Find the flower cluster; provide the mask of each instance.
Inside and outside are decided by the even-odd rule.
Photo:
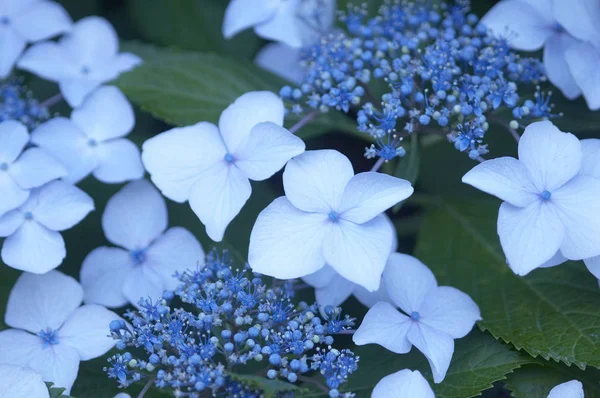
[[[8,120],[15,120],[20,122],[25,125],[28,129],[33,129],[39,124],[47,120],[50,116],[48,108],[38,102],[23,84],[23,78],[12,77],[4,81],[0,82],[0,122]]]
[[[351,8],[342,19],[349,33],[337,32],[324,36],[318,44],[306,49],[302,61],[305,68],[305,76],[299,88],[284,87],[279,94],[290,103],[292,112],[299,113],[311,108],[324,112],[331,108],[345,112],[356,111],[359,130],[371,135],[376,142],[364,153],[368,158],[377,157],[387,161],[404,155],[405,151],[401,146],[402,138],[416,132],[446,135],[456,148],[474,158],[489,152],[483,138],[491,119],[505,108],[513,110],[515,118],[525,121],[542,117],[552,117],[546,95],[538,90],[535,96],[526,101],[519,95],[519,85],[535,85],[546,80],[541,63],[535,59],[521,57],[509,47],[504,39],[490,34],[474,14],[469,13],[468,2],[462,1],[452,6],[446,5],[432,6],[430,2],[415,2],[402,0],[382,5],[376,18],[367,19],[364,8]],[[385,88],[380,98],[376,98],[373,81],[382,81]]]
[[[174,291],[166,291],[160,301],[142,299],[139,304],[139,311],[126,314],[131,326],[120,320],[112,322],[110,326],[113,338],[117,340],[117,348],[132,351],[114,355],[105,371],[123,387],[142,379],[154,380],[155,387],[171,389],[176,396],[199,397],[202,392],[225,393],[229,396],[259,397],[261,388],[252,376],[237,374],[252,369],[252,362],[262,363],[258,376],[288,381],[292,390],[294,382],[303,381],[303,387],[316,383],[313,376],[319,373],[324,377],[330,397],[352,397],[350,393],[340,393],[338,389],[357,368],[359,358],[347,349],[338,350],[333,347],[334,335],[349,329],[354,323],[352,318],[340,315],[340,310],[328,306],[325,319],[319,318],[317,306],[303,303],[293,304],[293,281],[269,288],[262,277],[250,273],[249,269],[233,269],[227,252],[212,251],[206,258],[205,267],[177,275],[182,284]],[[147,354],[137,357],[133,353],[135,348],[142,348]],[[184,308],[172,308],[175,299],[183,301]]]

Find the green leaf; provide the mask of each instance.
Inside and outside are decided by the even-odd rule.
[[[53,387],[54,384],[51,382],[45,382],[46,386],[48,387],[49,393],[50,398],[56,398],[60,397],[65,398],[74,398],[63,394],[66,390],[65,388],[61,388]]]
[[[250,91],[267,90],[277,93],[285,82],[250,62],[207,53],[183,52],[130,42],[125,44],[124,48],[141,56],[145,60],[142,65],[123,75],[115,82],[131,100],[155,117],[175,125],[190,125],[202,121],[217,123],[221,112],[239,96]],[[347,132],[366,140],[370,140],[369,135],[358,132],[355,123],[348,117],[338,112],[331,112],[321,114],[296,134],[303,139],[315,137],[331,130]],[[288,127],[298,121],[300,117],[289,117]]]
[[[576,365],[584,369],[587,364],[600,368],[600,291],[597,280],[585,268],[582,263],[567,263],[558,267],[536,270],[525,277],[516,276],[507,265],[496,232],[498,202],[470,200],[459,202],[439,201],[439,206],[426,217],[419,235],[415,255],[431,268],[441,284],[454,286],[470,295],[480,307],[483,319],[480,326],[488,330],[494,336],[525,350],[532,355]]]
[[[407,180],[413,185],[417,181],[420,169],[420,157],[419,138],[417,134],[413,134],[410,138],[410,143],[407,149],[405,148],[406,152],[405,156],[399,159],[394,172],[394,176]],[[395,205],[392,209],[393,213],[397,213],[404,203],[402,202]]]
[[[396,354],[376,345],[369,345],[355,349],[355,353],[360,356],[359,369],[355,374],[349,376],[349,381],[343,390],[357,393],[357,398],[365,398],[370,397],[372,389],[383,377],[407,368],[413,370],[418,370],[429,380],[437,398],[467,398],[480,395],[480,392],[492,387],[492,383],[504,379],[507,374],[525,364],[530,363],[533,359],[516,351],[512,350],[509,346],[498,341],[488,334],[475,329],[466,337],[456,341],[455,350],[450,367],[444,380],[441,384],[433,384],[430,366],[424,356],[414,348],[409,354],[403,355]]]
[[[265,377],[250,375],[246,375],[231,373],[228,375],[233,379],[243,383],[255,389],[263,391],[265,398],[272,398],[276,397],[278,393],[292,391],[296,393],[303,393],[308,392],[308,390],[287,382],[277,379],[272,380]]]

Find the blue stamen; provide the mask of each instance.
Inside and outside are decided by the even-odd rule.
[[[146,249],[137,249],[139,250],[134,250],[130,252],[130,255],[134,263],[134,265],[140,265],[146,261]]]
[[[336,211],[331,211],[328,215],[329,220],[333,222],[337,222],[338,221],[340,217],[339,213],[335,212]]]
[[[541,194],[541,198],[546,201],[550,199],[551,197],[551,192],[544,190]]]
[[[413,311],[410,315],[411,319],[415,321],[418,321],[420,318],[420,314],[419,312]]]
[[[224,159],[226,162],[231,164],[232,163],[236,160],[235,159],[233,155],[229,153],[226,153],[225,157],[224,155]]]
[[[43,343],[43,349],[47,348],[52,345],[55,345],[59,343],[57,335],[57,330],[52,330],[49,328],[45,329],[47,330],[41,330],[38,334],[38,336],[42,339]]]
[[[9,25],[11,21],[10,21],[9,17],[5,16],[1,16],[3,17],[0,17],[0,25],[5,25],[5,26]]]
[[[95,147],[97,146],[97,142],[96,139],[92,138],[91,137],[88,141],[88,145],[91,147]]]
[[[0,171],[7,171],[9,167],[8,163],[4,162],[0,164]]]
[[[23,216],[25,220],[32,220],[33,218],[33,213],[28,211],[24,213]]]
[[[80,70],[81,74],[86,75],[90,73],[90,69],[89,67],[84,65],[85,66],[82,66]]]

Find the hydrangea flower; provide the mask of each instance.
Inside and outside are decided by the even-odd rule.
[[[535,51],[544,48],[544,64],[548,77],[552,83],[559,87],[566,97],[573,99],[583,94],[591,110],[600,109],[600,72],[597,67],[600,62],[600,3],[594,0],[577,0],[573,1],[555,0],[547,1],[521,0],[500,1],[483,17],[482,22],[496,34],[504,36],[512,47],[520,50]]]
[[[438,285],[433,273],[425,265],[415,258],[406,254],[392,253],[383,275],[383,281],[392,300],[404,313],[399,312],[393,305],[387,302],[379,302],[368,311],[352,339],[357,345],[378,344],[393,352],[401,354],[408,353],[413,345],[425,355],[431,366],[435,383],[439,383],[444,379],[454,351],[454,340],[465,336],[471,331],[476,321],[481,320],[479,308],[468,295],[452,287]]]
[[[3,390],[0,396],[8,398],[49,398],[49,392],[47,387],[42,378],[42,376],[30,368],[16,365],[0,364],[0,384]]]
[[[0,193],[0,218],[7,212],[20,206],[29,198],[31,189],[38,187],[52,180],[65,176],[67,172],[59,162],[39,148],[33,148],[25,149],[31,139],[25,126],[18,121],[8,120],[0,123]]]
[[[174,277],[175,273],[195,268],[204,262],[204,253],[198,241],[188,230],[178,227],[167,229],[168,217],[165,200],[148,180],[138,180],[125,186],[109,200],[102,217],[102,225],[107,239],[122,248],[107,247],[103,246],[95,249],[86,257],[82,265],[80,279],[85,292],[84,299],[85,303],[95,303],[111,307],[119,307],[128,303],[137,304],[140,298],[151,298],[155,300],[161,297],[164,290],[173,290],[178,286],[178,280]]]
[[[259,214],[250,236],[249,263],[254,271],[281,279],[296,278],[312,274],[328,264],[339,274],[349,281],[360,285],[371,291],[378,290],[381,275],[392,246],[394,231],[381,213],[411,195],[414,190],[408,181],[375,172],[367,172],[354,175],[352,164],[345,156],[334,150],[309,151],[291,160],[286,166],[283,179],[286,196],[277,198]]]
[[[396,398],[400,397],[421,398],[436,398],[427,381],[418,370],[414,371],[405,369],[387,376],[380,380],[374,388],[371,397],[374,398]]]
[[[309,38],[314,36],[319,26],[333,25],[335,5],[335,0],[276,0],[272,1],[254,0],[232,0],[227,7],[223,24],[223,35],[229,39],[239,32],[253,26],[257,35],[264,38],[280,42],[292,47],[301,47]]]
[[[600,255],[600,179],[580,174],[582,166],[582,145],[574,135],[562,132],[549,121],[531,123],[525,130],[518,145],[518,160],[510,157],[503,157],[486,161],[476,166],[463,177],[462,181],[503,200],[498,217],[498,235],[509,265],[516,274],[524,275],[549,261],[554,262],[558,251],[567,259],[578,260]]]
[[[267,179],[283,167],[289,159],[302,153],[305,148],[303,141],[283,128],[284,107],[281,99],[271,92],[263,91],[246,93],[225,109],[220,117],[219,127],[207,122],[201,122],[192,126],[171,129],[148,140],[143,144],[142,160],[153,181],[166,197],[181,203],[189,200],[192,209],[206,227],[207,234],[213,241],[221,241],[227,226],[239,212],[251,194],[251,186],[249,180],[260,181]]]
[[[73,25],[73,29],[58,42],[49,41],[36,44],[27,50],[17,64],[19,68],[29,71],[45,79],[58,83],[61,92],[66,101],[73,107],[80,105],[88,94],[95,90],[101,84],[116,78],[120,74],[133,68],[141,62],[140,58],[133,54],[127,53],[118,53],[119,45],[119,39],[114,29],[109,22],[102,18],[91,16],[82,19]]]
[[[23,273],[18,279],[9,295],[5,317],[5,323],[12,328],[0,331],[0,363],[12,364],[29,367],[40,374],[45,381],[54,383],[58,387],[66,388],[68,394],[76,378],[80,361],[85,361],[101,356],[113,347],[114,341],[109,337],[108,326],[111,321],[119,318],[116,314],[98,305],[81,305],[84,291],[76,280],[57,271],[51,271],[42,275]]]
[[[25,48],[28,42],[33,42],[48,39],[61,33],[67,32],[72,26],[72,20],[62,6],[53,1],[41,0],[32,0],[28,1],[18,0],[4,0],[0,6],[0,47],[2,51],[0,58],[0,79],[6,78],[10,73],[15,63]]]
[[[554,387],[550,392],[547,398],[584,398],[584,392],[582,383],[576,380],[571,380],[571,381],[560,384]]]
[[[20,270],[41,274],[53,269],[60,265],[66,256],[65,242],[59,232],[71,228],[88,215],[95,208],[92,198],[78,188],[63,181],[57,180],[36,189],[32,190],[26,202],[17,209],[10,211],[0,218],[0,237],[6,237],[2,247],[1,255],[2,259],[7,265]]]
[[[106,86],[97,89],[78,107],[71,113],[71,118],[57,117],[37,127],[32,133],[32,142],[46,150],[67,167],[68,174],[64,179],[72,183],[77,183],[91,173],[99,180],[106,183],[119,183],[140,178],[145,174],[140,155],[140,151],[134,143],[124,137],[132,131],[135,123],[133,108],[118,88],[110,86]]]

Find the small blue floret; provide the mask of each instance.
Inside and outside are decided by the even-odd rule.
[[[235,159],[233,155],[229,153],[226,153],[225,157],[224,155],[224,159],[226,162],[231,164],[232,163],[236,160]]]
[[[335,212],[336,211],[331,211],[328,215],[329,220],[332,222],[336,222],[338,221],[340,217],[339,213]]]
[[[42,339],[43,343],[43,347],[44,349],[50,346],[51,345],[55,345],[59,343],[56,330],[52,330],[48,328],[48,329],[45,330],[41,330],[38,334],[38,336]]]
[[[137,249],[139,250],[134,250],[130,252],[130,254],[131,258],[134,263],[134,265],[139,265],[145,262],[146,260],[146,250],[144,249]]]

